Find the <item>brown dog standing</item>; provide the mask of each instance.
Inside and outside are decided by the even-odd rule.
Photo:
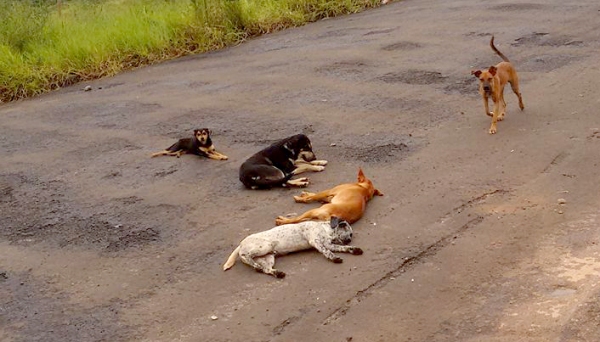
[[[362,170],[358,170],[358,182],[342,184],[330,189],[317,193],[304,192],[299,196],[294,196],[295,201],[301,203],[308,203],[318,201],[324,203],[321,207],[310,210],[299,216],[290,218],[279,216],[276,220],[276,225],[295,223],[311,220],[329,221],[332,216],[334,216],[351,223],[358,221],[362,216],[366,208],[368,202],[375,195],[384,196],[379,190],[375,189],[371,181],[367,179]]]
[[[524,106],[519,88],[517,71],[507,57],[502,54],[494,45],[494,36],[492,36],[490,43],[491,48],[495,52],[504,60],[495,66],[491,66],[486,70],[473,70],[471,73],[480,80],[479,91],[482,96],[486,115],[492,116],[492,122],[489,130],[489,134],[495,134],[497,131],[497,121],[503,121],[506,108],[506,103],[504,99],[504,88],[507,82],[510,83],[513,91],[518,97],[520,110],[524,110]],[[488,99],[490,96],[494,103],[494,107],[493,112],[489,112]]]

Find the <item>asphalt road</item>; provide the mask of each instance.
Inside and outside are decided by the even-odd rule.
[[[359,14],[328,20],[254,39],[234,48],[164,63],[0,107],[0,341],[284,341],[598,341],[600,337],[600,167],[600,95],[600,4],[596,1],[459,1],[405,0]],[[363,256],[343,255],[344,264],[333,264],[312,250],[279,258],[276,266],[288,274],[283,281],[255,272],[241,262],[225,273],[220,266],[243,237],[272,227],[276,216],[313,207],[292,202],[299,190],[248,191],[237,180],[238,167],[247,157],[277,139],[303,132],[311,138],[317,157],[330,161],[325,171],[311,174],[310,192],[355,180],[359,166],[385,195],[370,202],[365,216],[354,225],[354,243],[366,251]],[[488,67],[500,61],[487,44],[494,33],[497,47],[517,66],[526,110],[520,111],[513,93],[506,91],[507,114],[494,136],[487,133],[491,119],[484,114],[472,69]],[[189,156],[152,158],[148,156],[201,127],[211,127],[217,150],[231,157],[225,162]]]

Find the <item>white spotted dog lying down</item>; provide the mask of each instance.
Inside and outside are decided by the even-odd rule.
[[[273,268],[275,261],[275,256],[315,248],[327,258],[335,263],[340,263],[344,260],[332,252],[343,252],[358,255],[364,254],[360,248],[353,246],[347,246],[352,240],[352,228],[348,222],[332,216],[330,222],[322,221],[307,221],[299,223],[282,225],[268,230],[250,235],[244,239],[229,257],[223,267],[224,272],[234,265],[238,254],[242,261],[256,270],[279,278],[285,277],[285,273]]]

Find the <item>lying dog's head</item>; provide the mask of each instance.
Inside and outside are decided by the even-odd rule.
[[[493,81],[497,71],[497,69],[495,66],[491,66],[486,70],[471,70],[471,74],[478,78],[480,82],[480,92],[484,93],[487,95],[491,96],[492,94]]]
[[[352,239],[353,231],[352,233],[352,228],[348,222],[337,217],[332,216],[330,220],[330,226],[332,230],[331,239],[332,237],[331,243],[339,245],[346,245],[350,243]]]
[[[210,130],[207,128],[202,128],[200,129],[195,129],[194,132],[194,136],[202,146],[205,146],[210,144]]]
[[[312,149],[311,143],[309,139],[306,135],[302,134],[298,134],[293,136],[286,139],[283,145],[284,148],[292,153],[294,160],[301,159],[308,162],[312,161],[316,159],[316,157]]]
[[[379,196],[383,196],[383,193],[374,187],[373,183],[365,176],[361,168],[359,168],[358,175],[358,184],[365,188],[369,191],[369,199],[370,199],[375,195]]]

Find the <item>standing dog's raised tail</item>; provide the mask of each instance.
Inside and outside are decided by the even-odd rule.
[[[232,253],[227,260],[223,266],[223,270],[225,271],[231,268],[235,264],[237,256],[238,256],[241,245],[238,245],[238,246]]]
[[[494,44],[494,37],[492,34],[492,37],[490,41],[490,46],[494,52],[498,54],[505,62],[510,62],[508,58],[497,49]]]

